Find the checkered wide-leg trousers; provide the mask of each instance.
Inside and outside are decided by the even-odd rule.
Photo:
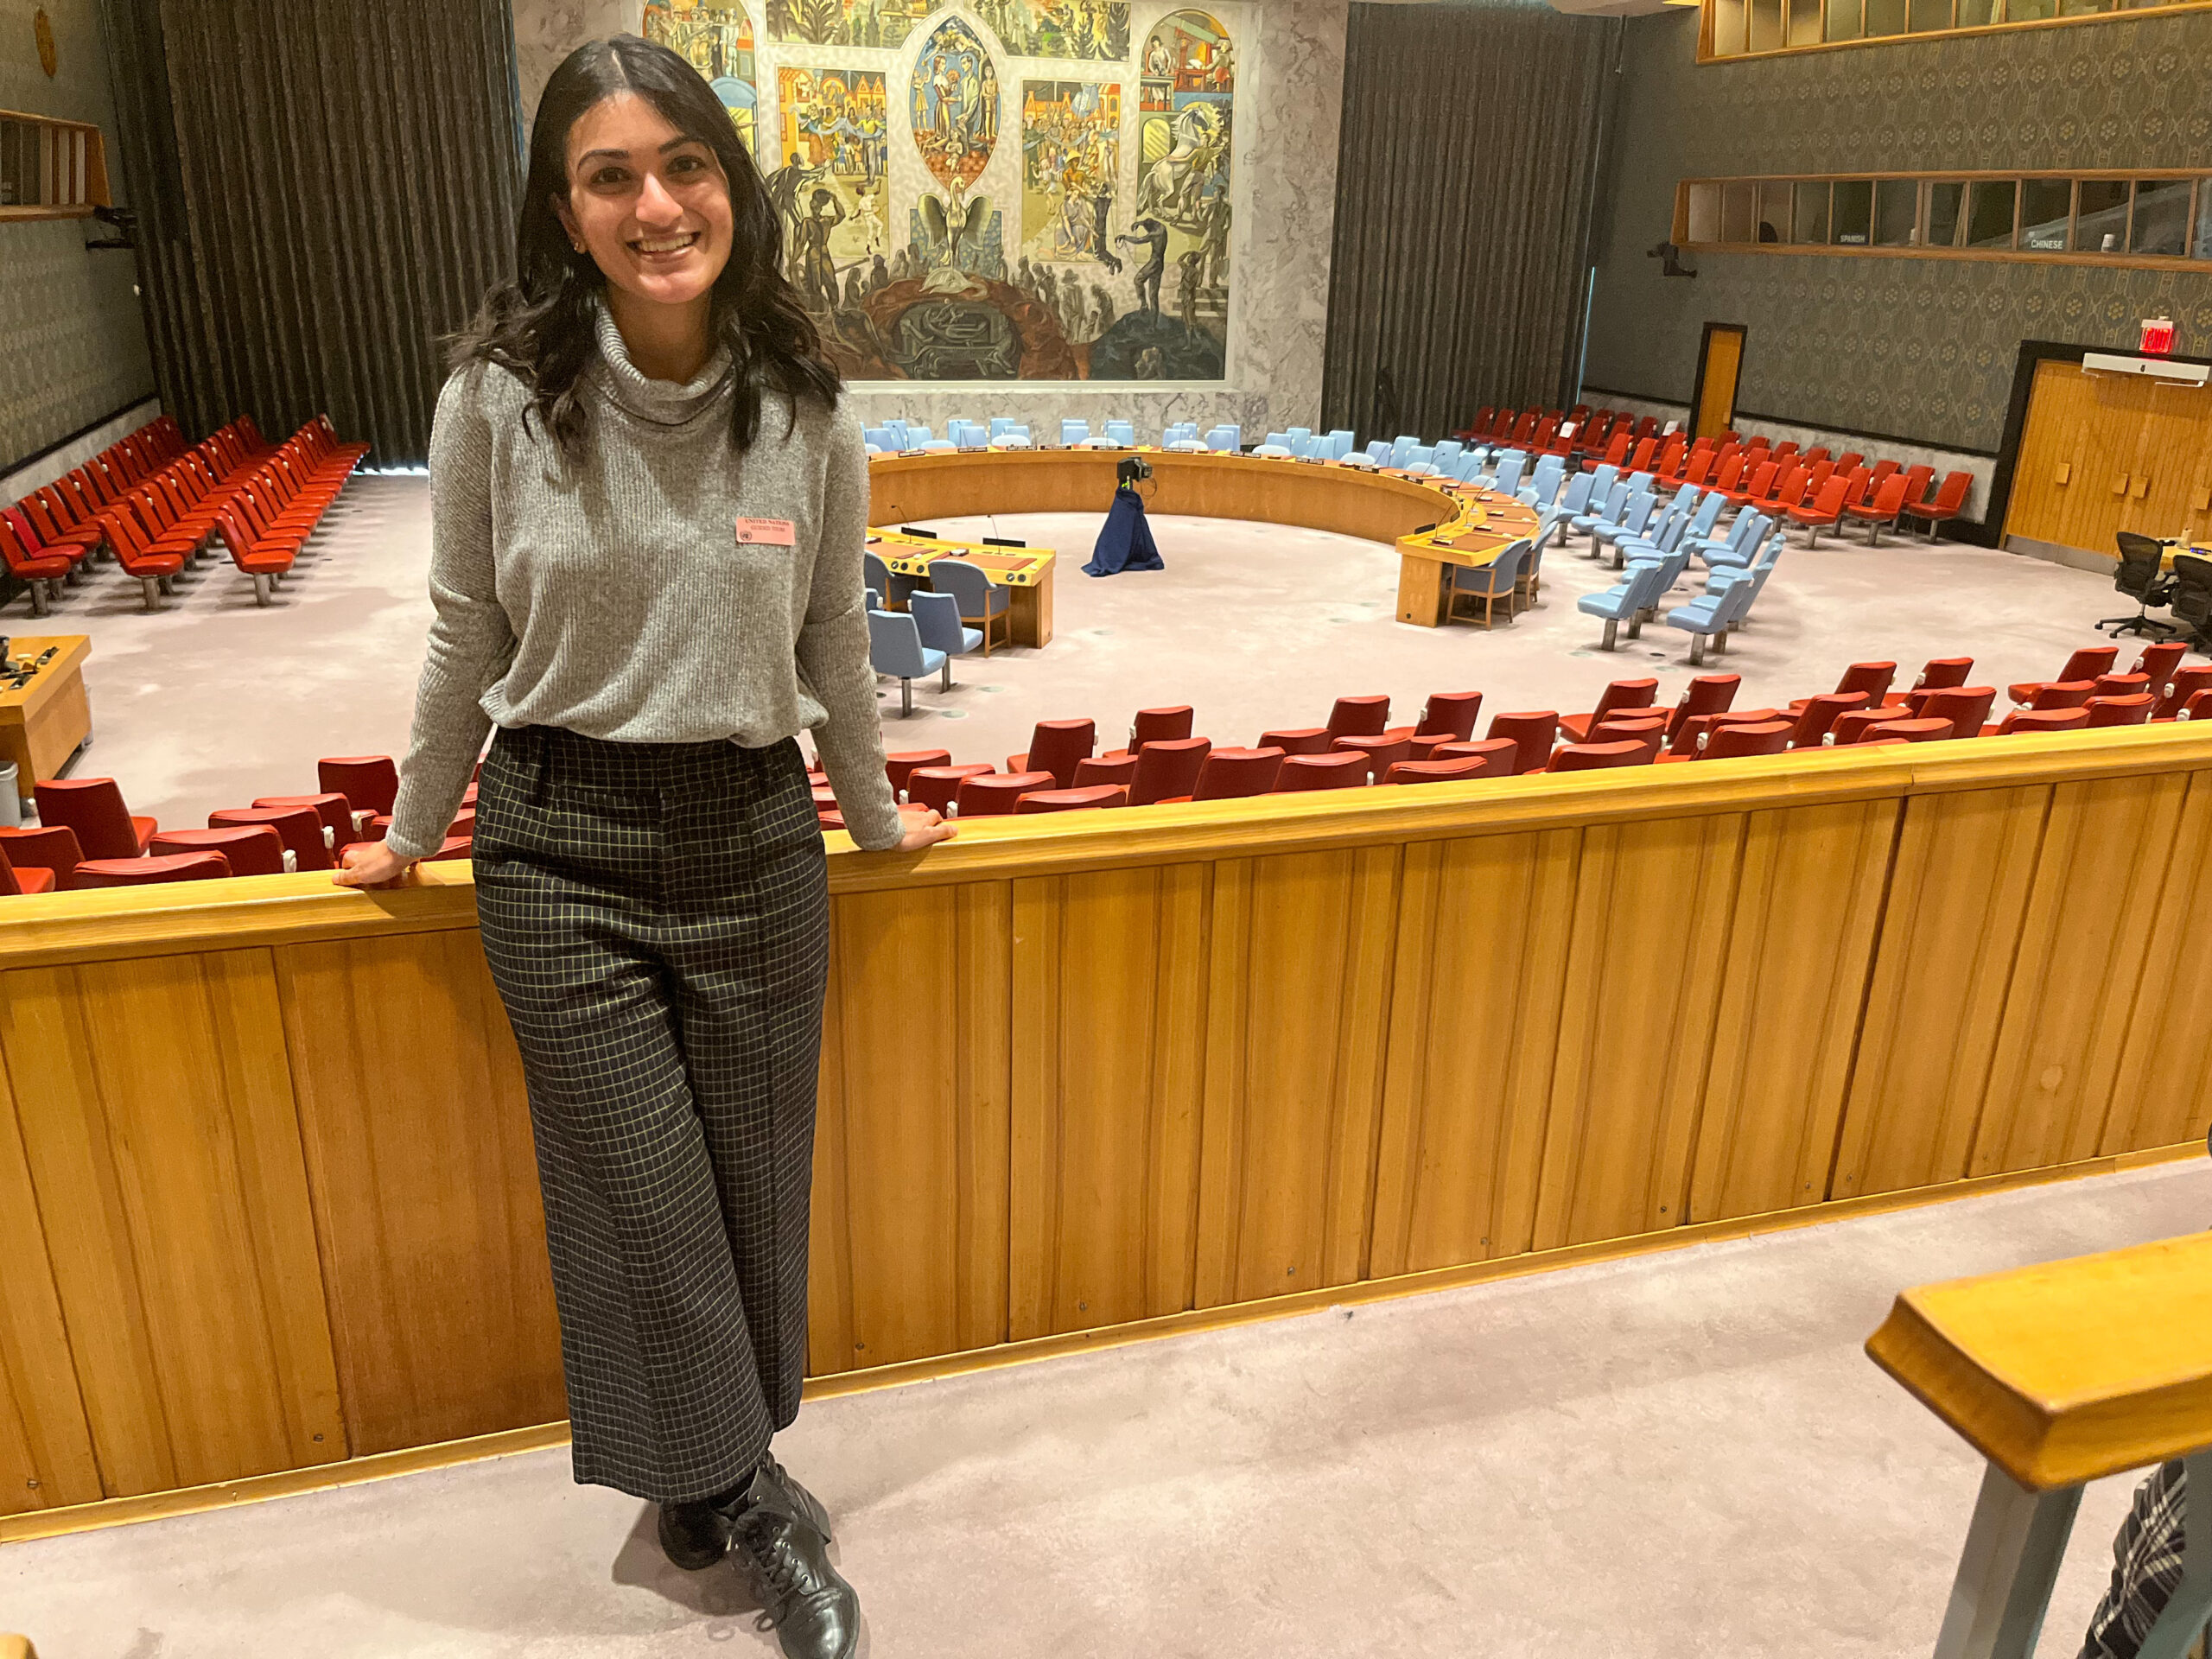
[[[625,744],[534,727],[500,732],[480,776],[473,854],[483,947],[519,1046],[527,1083],[562,1335],[575,1478],[661,1503],[695,1499],[739,1485],[798,1408],[805,1357],[809,1197],[829,924],[824,852],[798,745]]]

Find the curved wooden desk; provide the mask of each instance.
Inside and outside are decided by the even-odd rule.
[[[2212,1093],[2194,987],[2212,979],[2212,721],[979,822],[923,857],[861,854],[829,836],[833,946],[816,1150],[808,1388],[821,1393],[1719,1236],[2199,1146]],[[565,1416],[528,1116],[513,1044],[482,959],[468,868],[444,863],[394,893],[357,893],[311,874],[0,900],[0,1538],[143,1513],[165,1492],[310,1484]]]
[[[1450,566],[1487,563],[1511,540],[1535,533],[1536,514],[1517,500],[1389,472],[1325,462],[1147,449],[1139,451],[1070,449],[971,451],[874,457],[871,461],[871,515],[878,537],[934,518],[1004,513],[1104,512],[1113,499],[1120,461],[1140,453],[1154,470],[1145,493],[1148,512],[1266,522],[1320,530],[1396,545],[1402,559],[1398,620],[1433,627],[1444,620]]]

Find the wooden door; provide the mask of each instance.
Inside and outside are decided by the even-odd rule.
[[[1693,398],[1692,437],[1719,436],[1732,426],[1734,417],[1746,329],[1741,325],[1709,322],[1705,326]]]
[[[2196,387],[2152,380],[2144,382],[2145,396],[2120,527],[2158,538],[2187,537],[2204,524],[2209,515],[2195,505],[2212,479],[2212,387]]]
[[[2123,529],[2158,537],[2176,537],[2212,522],[2212,392],[2131,375],[2091,374],[2076,363],[2052,360],[2038,364],[2019,448],[2005,525],[2005,534],[2116,556],[2115,533]]]

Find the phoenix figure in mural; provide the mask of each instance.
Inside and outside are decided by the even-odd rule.
[[[963,254],[985,228],[988,216],[988,197],[980,194],[963,203],[963,193],[956,188],[950,203],[936,195],[924,195],[918,207],[931,248],[942,248],[942,263],[924,279],[924,286],[931,292],[963,293],[974,286],[963,269]]]

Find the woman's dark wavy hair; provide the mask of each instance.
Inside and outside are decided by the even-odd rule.
[[[515,372],[531,390],[524,422],[535,416],[566,454],[579,454],[588,429],[588,411],[579,394],[580,378],[597,351],[594,307],[607,281],[589,253],[575,251],[552,206],[569,195],[566,145],[574,122],[606,97],[635,92],[680,131],[712,149],[728,182],[734,235],[728,261],[715,284],[710,327],[734,364],[733,437],[741,449],[758,435],[763,391],[779,391],[796,404],[808,395],[834,407],[842,387],[838,372],[822,357],[817,331],[782,271],[783,228],[761,179],[719,99],[693,66],[673,49],[629,35],[579,47],[554,71],[538,103],[517,233],[517,277],[492,289],[472,323],[453,341],[453,364],[487,361]]]

